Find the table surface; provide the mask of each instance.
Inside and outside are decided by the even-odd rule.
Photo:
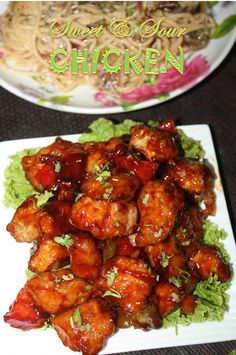
[[[210,125],[213,136],[218,157],[233,228],[236,215],[236,190],[234,185],[236,169],[236,114],[236,45],[219,68],[200,84],[184,94],[172,100],[153,107],[138,111],[104,116],[118,122],[128,118],[144,121],[174,117],[178,124],[197,124],[204,123]],[[34,105],[9,93],[0,86],[0,141],[32,137],[37,137],[53,135],[72,134],[83,132],[91,122],[99,117],[95,115],[73,114],[56,111]],[[226,355],[236,347],[236,338],[234,341],[183,347],[161,349],[135,352],[131,354],[143,354],[178,355],[182,354],[221,355]]]

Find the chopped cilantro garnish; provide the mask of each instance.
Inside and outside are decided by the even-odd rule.
[[[174,284],[176,287],[180,288],[182,284],[180,278],[178,277],[179,278],[175,277],[170,277],[169,280],[169,282]]]
[[[44,206],[48,201],[52,196],[53,198],[53,194],[52,192],[48,192],[46,189],[44,192],[40,194],[36,194],[35,197],[37,201],[36,204],[37,207],[40,208]]]
[[[72,318],[71,316],[72,320],[72,322],[71,326],[73,323],[74,327],[76,324],[77,328],[78,328],[82,331],[89,331],[91,327],[91,325],[89,323],[83,324],[81,313],[79,308],[77,308],[75,312],[74,311]]]
[[[72,246],[73,245],[73,241],[70,234],[63,234],[65,235],[55,237],[54,240],[57,244],[64,246],[68,248]]]
[[[174,302],[178,303],[180,300],[179,294],[178,296],[174,291],[172,294],[171,292],[171,297],[173,301]]]
[[[27,280],[29,280],[35,276],[36,274],[36,273],[32,271],[28,268],[25,270],[25,276]]]
[[[112,296],[113,297],[118,298],[122,298],[121,294],[117,291],[113,289],[109,289],[111,290],[108,290],[104,293],[102,297]]]
[[[170,257],[163,251],[162,250],[159,256],[160,260],[161,267],[162,266],[164,268],[166,268],[169,264],[169,259]]]
[[[73,314],[73,320],[76,324],[78,328],[79,327],[82,325],[82,319],[81,315],[80,310],[78,307],[75,312]]]
[[[88,285],[85,287],[86,291],[90,291],[93,287],[92,285]]]
[[[145,194],[142,199],[142,204],[145,206],[147,206],[148,201],[149,197],[149,194]]]
[[[81,193],[78,193],[78,194],[75,199],[75,201],[76,203],[79,199],[80,201],[80,198],[85,194]]]
[[[65,266],[58,269],[56,270],[62,270],[71,269],[71,264],[67,264],[69,265],[65,265]]]
[[[56,162],[55,166],[54,167],[54,171],[57,173],[59,173],[61,169],[61,165],[60,162]]]
[[[102,166],[102,167],[97,164],[94,165],[94,171],[97,177],[96,180],[98,181],[102,181],[102,180],[110,177],[111,175],[110,171],[109,170],[109,162]]]
[[[46,321],[42,327],[41,326],[41,330],[45,331],[50,328],[52,328],[52,325],[48,322]]]
[[[116,267],[115,266],[112,270],[107,272],[106,274],[107,282],[107,286],[110,287],[111,287],[116,278],[118,274],[118,268]]]
[[[63,275],[62,275],[61,279],[65,281],[69,281],[74,279],[74,275],[71,273]]]

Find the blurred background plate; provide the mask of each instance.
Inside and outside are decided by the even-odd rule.
[[[88,86],[80,86],[68,92],[64,93],[56,91],[49,91],[38,82],[27,76],[22,76],[0,68],[0,85],[9,91],[18,96],[33,103],[57,110],[70,112],[90,114],[105,114],[136,110],[159,104],[164,101],[169,100],[183,93],[199,83],[218,67],[227,55],[235,42],[236,34],[235,28],[225,35],[219,38],[211,40],[206,48],[187,54],[185,62],[187,66],[183,76],[175,71],[179,78],[173,78],[175,83],[173,86],[172,78],[166,74],[163,80],[167,79],[166,92],[157,98],[150,88],[137,88],[132,95],[128,95],[126,100],[111,102],[110,98],[94,89]],[[224,20],[236,13],[236,2],[230,1],[224,1],[216,4],[213,8],[209,9],[218,25]],[[8,2],[3,2],[0,2],[0,15],[7,7]],[[233,21],[235,24],[235,17]]]

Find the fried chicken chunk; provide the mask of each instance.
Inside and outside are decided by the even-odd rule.
[[[113,334],[115,330],[114,315],[103,299],[99,298],[94,298],[79,306],[66,311],[52,318],[51,321],[53,326],[64,345],[67,346],[74,351],[81,351],[83,355],[97,355],[104,345],[108,337],[109,337]]]
[[[15,328],[19,328],[23,330],[28,330],[37,328],[41,328],[47,319],[48,315],[39,311],[30,295],[25,291],[25,288],[22,288],[18,294],[16,299],[10,307],[8,312],[4,315],[4,321],[10,325]]]
[[[73,243],[69,250],[71,267],[72,271],[75,276],[90,280],[95,280],[98,276],[100,271],[101,265],[101,255],[99,251],[96,246],[95,242],[92,237],[85,234],[81,232],[75,236],[73,236]]]
[[[213,190],[214,188],[214,175],[212,171],[208,166],[203,163],[193,161],[180,158],[178,159],[169,161],[163,175],[164,180],[169,181],[175,182],[178,186],[190,195],[194,201],[204,201],[205,206],[204,215],[206,216],[215,214],[215,195]]]
[[[168,278],[169,277],[178,277],[179,273],[179,269],[183,269],[185,266],[185,259],[180,249],[177,244],[175,236],[171,236],[154,246],[149,246],[145,248],[145,250],[151,265],[154,266],[158,274],[164,275]]]
[[[147,126],[135,126],[133,129],[132,127],[130,144],[134,147],[135,150],[141,153],[145,156],[147,160],[155,162],[162,162],[169,159],[176,157],[178,153],[178,151],[173,139],[172,136],[162,129],[146,127]]]
[[[178,240],[180,244],[183,248],[187,247],[192,241],[200,241],[203,231],[203,215],[201,211],[198,207],[192,206],[185,206],[181,211],[178,217],[178,220],[173,233],[174,233]]]
[[[182,207],[184,201],[182,192],[180,191],[171,183],[159,180],[150,181],[144,185],[140,192],[138,199],[138,206],[141,218],[140,221],[140,231],[136,239],[137,245],[142,246],[154,245],[165,239],[171,231],[174,225],[178,212]]]
[[[132,315],[137,314],[146,305],[148,296],[150,295],[152,287],[155,281],[155,276],[147,266],[143,260],[139,259],[133,259],[126,257],[119,256],[108,260],[102,270],[102,275],[96,284],[97,288],[102,292],[103,296],[108,298],[110,302],[114,305],[120,306],[123,312]]]
[[[41,237],[41,231],[39,227],[39,222],[44,213],[43,211],[38,208],[36,204],[36,200],[34,196],[31,196],[20,205],[17,209],[11,221],[7,226],[7,231],[10,232],[17,242],[31,242],[37,240]]]
[[[155,288],[154,293],[152,296],[153,301],[157,307],[161,316],[163,317],[167,315],[179,307],[181,299],[181,293],[179,288],[173,284],[167,281],[162,281],[157,284]]]
[[[45,213],[41,219],[39,223],[42,233],[45,238],[49,238],[51,239],[59,235],[67,233],[72,233],[77,230],[72,224],[70,220],[71,215],[72,205],[65,201],[54,200],[54,201],[47,203],[42,209]]]
[[[54,143],[40,150],[39,152],[34,155],[28,156],[23,157],[22,161],[22,165],[25,172],[27,178],[37,191],[42,191],[43,189],[40,183],[37,178],[37,174],[44,168],[46,164],[42,161],[42,157],[46,156],[47,155],[58,157],[62,156],[64,151],[70,147],[71,147],[72,143],[68,141],[66,141],[60,138],[57,138]],[[47,169],[49,170],[44,172],[52,175],[52,173],[51,169]]]
[[[25,286],[26,292],[30,295],[37,306],[44,311],[48,313],[53,314],[61,312],[66,309],[82,303],[86,301],[89,297],[91,292],[89,288],[88,289],[89,284],[84,280],[74,277],[70,270],[56,270],[58,271],[50,272],[40,273],[35,276],[27,282]]]
[[[89,154],[88,155],[86,167],[86,172],[90,175],[94,175],[96,172],[96,167],[99,166],[99,167],[103,166],[111,160],[110,158],[113,153],[114,153],[117,146],[119,145],[123,145],[124,144],[121,139],[115,137],[110,139],[110,140],[106,142],[93,143],[86,143],[84,146],[85,151]]]
[[[231,276],[231,272],[229,264],[227,264],[223,261],[220,253],[216,247],[202,246],[196,254],[189,262],[189,267],[196,270],[202,280],[206,280],[211,273],[216,274],[221,282],[225,282],[229,280]]]
[[[76,194],[78,193],[80,184],[84,177],[85,173],[85,168],[87,156],[87,153],[83,151],[81,144],[69,142],[61,139],[62,138],[57,138],[53,144],[40,150],[38,153],[32,156],[25,156],[22,160],[22,165],[25,171],[27,177],[30,182],[38,191],[42,191],[45,189],[52,191],[57,195],[59,200],[73,201]]]
[[[90,232],[95,237],[99,239],[104,239],[111,238],[116,236],[129,235],[133,233],[136,227],[137,219],[137,208],[135,202],[126,203],[112,202],[105,200],[96,200],[86,196],[82,196],[73,206],[72,211],[72,220],[78,229]]]
[[[51,239],[41,239],[38,243],[34,249],[29,261],[28,265],[30,270],[36,273],[39,273],[52,270],[54,268],[59,268],[65,265],[65,264],[69,259],[69,254],[67,248],[64,246],[60,245]]]
[[[133,199],[137,190],[140,185],[140,181],[137,176],[133,176],[123,173],[123,174],[111,176],[105,179],[100,176],[92,177],[87,180],[84,180],[81,189],[86,195],[92,198],[99,199],[108,199],[108,197],[110,201],[129,201]]]

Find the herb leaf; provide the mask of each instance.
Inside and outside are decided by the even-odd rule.
[[[25,270],[25,276],[27,280],[29,280],[35,276],[36,274],[36,273],[32,271],[28,268]]]
[[[170,257],[163,251],[162,250],[159,256],[160,260],[161,267],[162,266],[164,268],[166,268],[169,264],[169,259]]]
[[[40,328],[42,331],[46,331],[47,329],[52,328],[52,326],[49,322],[45,321],[44,325]]]
[[[75,325],[82,331],[89,331],[91,327],[91,325],[89,323],[83,324],[82,317],[80,311],[80,310],[81,309],[77,308],[72,317],[72,321],[71,319],[70,322],[73,329],[74,325]]]
[[[80,310],[78,307],[75,312],[73,314],[73,319],[77,326],[80,327],[81,327],[82,323],[82,319],[81,315]]]
[[[54,171],[57,173],[59,173],[61,169],[61,165],[60,162],[56,162],[55,166],[54,167]]]
[[[107,282],[107,286],[110,287],[111,287],[116,278],[118,274],[118,268],[116,267],[115,266],[112,270],[107,272],[106,274]]]
[[[70,234],[63,234],[65,235],[55,237],[54,240],[57,244],[64,246],[68,248],[72,246],[73,245],[73,241]]]
[[[113,289],[109,289],[111,290],[108,290],[104,293],[102,297],[112,296],[118,298],[122,298],[121,294],[117,291]]]
[[[147,205],[149,198],[149,194],[145,194],[142,199],[142,203],[144,206],[148,206]]]
[[[212,34],[212,38],[216,38],[214,39],[220,38],[224,36],[230,32],[236,25],[236,14],[235,14],[226,18],[222,23],[218,25],[214,33]]]
[[[54,196],[52,192],[48,192],[46,189],[44,192],[40,194],[36,194],[35,197],[37,201],[36,204],[37,207],[40,208],[44,206],[48,201],[50,198]]]

